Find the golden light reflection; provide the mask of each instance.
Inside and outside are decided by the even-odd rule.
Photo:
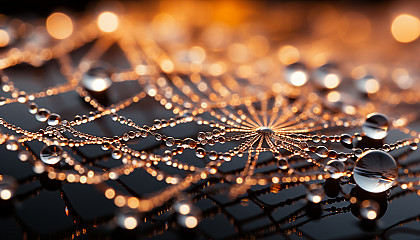
[[[196,227],[198,223],[198,219],[196,217],[192,216],[188,216],[185,220],[185,223],[186,227],[190,228],[194,228]]]
[[[420,22],[418,18],[414,16],[406,14],[401,14],[394,19],[391,26],[391,32],[394,38],[399,42],[406,43],[411,42],[417,39],[420,35]]]
[[[326,88],[331,89],[336,88],[340,83],[340,79],[338,75],[336,74],[328,74],[325,76],[324,83]]]
[[[137,219],[133,217],[127,217],[124,221],[124,226],[125,228],[130,230],[136,228],[138,224]]]
[[[98,17],[97,23],[100,30],[108,33],[113,32],[118,28],[119,22],[118,16],[114,13],[110,12],[102,12]]]
[[[294,71],[290,76],[290,82],[295,86],[300,86],[304,85],[307,81],[308,77],[306,73],[302,71]]]
[[[10,190],[6,189],[4,191],[3,189],[0,193],[0,198],[3,200],[7,200],[11,198],[12,194]]]
[[[9,44],[10,40],[10,36],[9,35],[5,30],[0,29],[0,47],[3,47]]]
[[[277,55],[279,59],[283,64],[288,65],[299,61],[300,57],[299,50],[295,47],[290,45],[286,45],[282,47],[279,50]]]
[[[68,37],[72,34],[73,30],[73,25],[72,21],[70,17],[63,13],[53,13],[47,18],[46,23],[47,30],[49,34],[53,37],[57,39],[64,39]]]

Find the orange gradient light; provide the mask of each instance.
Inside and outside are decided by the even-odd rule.
[[[420,22],[418,18],[407,14],[401,14],[395,18],[392,23],[391,28],[391,32],[394,38],[399,42],[406,43],[411,42],[415,40],[419,37],[420,33]]]
[[[63,13],[53,13],[47,18],[46,23],[47,30],[49,34],[53,37],[57,39],[64,39],[68,37],[72,34],[73,30],[73,25],[72,21],[70,17]]]

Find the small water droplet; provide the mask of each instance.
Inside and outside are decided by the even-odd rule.
[[[42,108],[38,110],[35,115],[36,120],[41,121],[39,122],[44,122],[48,120],[48,118],[50,115],[50,111],[44,108]]]
[[[307,196],[306,196],[308,201],[315,203],[317,203],[321,202],[324,196],[324,190],[320,187],[317,185],[310,185],[307,192]]]
[[[364,124],[362,125],[362,129],[369,138],[376,139],[382,139],[387,136],[389,128],[389,123],[388,118],[384,115],[380,113],[373,113],[368,115],[366,120]]]
[[[45,163],[51,165],[53,165],[59,162],[61,159],[63,151],[61,147],[57,145],[48,145],[44,146],[40,153],[40,159]]]
[[[81,82],[82,85],[87,89],[95,92],[99,92],[103,91],[107,89],[112,85],[111,74],[108,68],[104,66],[100,65],[98,66],[94,66],[89,69],[83,76]]]
[[[320,157],[327,157],[328,155],[328,150],[327,148],[323,146],[320,146],[316,148],[315,153]]]
[[[345,171],[345,165],[342,161],[336,160],[332,160],[328,162],[324,169],[326,171],[330,174],[332,178],[337,179],[341,176],[340,175],[339,173],[341,173]]]

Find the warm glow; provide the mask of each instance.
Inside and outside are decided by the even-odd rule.
[[[184,204],[182,204],[179,209],[179,212],[184,215],[189,214],[191,210],[189,206],[190,205]]]
[[[6,190],[2,190],[0,193],[0,195],[1,199],[6,200],[7,200],[11,198],[12,194],[10,190],[4,189]]]
[[[321,202],[322,199],[321,196],[315,195],[317,196],[313,196],[312,200],[314,203],[318,203]]]
[[[399,42],[406,43],[411,42],[415,40],[419,37],[420,33],[420,22],[418,18],[407,14],[402,14],[398,16],[397,16],[392,23],[391,28],[391,32],[394,38]]]
[[[368,210],[367,217],[368,219],[372,220],[376,218],[377,217],[377,213],[375,211],[371,210],[369,212]]]
[[[198,222],[197,218],[193,216],[190,216],[185,219],[185,223],[186,227],[191,228],[193,228],[197,226]]]
[[[378,81],[376,79],[370,78],[372,79],[368,79],[365,84],[366,92],[369,93],[375,93],[379,90],[380,86]]]
[[[99,77],[94,79],[93,80],[91,84],[93,89],[94,89],[98,92],[102,91],[108,88],[108,84],[107,83],[103,78]]]
[[[138,223],[136,219],[137,218],[131,217],[127,217],[124,221],[124,226],[125,228],[130,230],[136,228]]]
[[[307,74],[305,72],[301,71],[296,71],[292,73],[290,77],[290,82],[295,86],[300,86],[304,85],[307,81]]]
[[[105,194],[106,198],[111,199],[115,197],[115,191],[112,189],[107,189],[105,192]]]
[[[169,73],[173,71],[174,69],[174,65],[172,61],[168,59],[164,60],[163,60],[160,65],[162,70],[165,72]]]
[[[300,57],[300,55],[298,49],[290,45],[286,45],[279,49],[278,53],[277,55],[279,59],[283,64],[288,65],[296,62],[299,61]]]
[[[73,30],[73,25],[72,21],[70,17],[63,13],[53,13],[47,18],[46,23],[47,30],[49,34],[53,37],[57,39],[64,39],[68,37],[72,34]]]
[[[9,35],[5,30],[1,30],[0,28],[0,47],[4,47],[5,46],[9,43],[10,39]]]
[[[113,32],[118,28],[119,22],[118,16],[114,13],[110,12],[104,12],[100,14],[97,21],[99,29],[104,32]]]
[[[324,79],[324,83],[326,88],[331,89],[335,88],[339,85],[340,81],[340,79],[338,75],[336,74],[328,74]]]
[[[339,101],[341,97],[340,93],[336,91],[331,91],[333,92],[328,93],[327,97],[328,101],[333,102],[337,102]]]

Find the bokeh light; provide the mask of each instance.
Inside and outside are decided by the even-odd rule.
[[[391,32],[393,36],[398,42],[407,43],[411,42],[415,40],[419,37],[420,33],[420,22],[418,18],[411,15],[405,14],[401,14],[396,17],[393,21],[391,27]]]
[[[97,23],[100,30],[108,33],[113,32],[117,29],[119,25],[119,21],[118,17],[115,13],[109,12],[102,12],[98,17]]]
[[[57,39],[63,39],[67,38],[72,34],[73,30],[73,24],[71,18],[65,14],[57,12],[52,14],[47,18],[46,23],[47,30],[49,34],[53,37]]]

